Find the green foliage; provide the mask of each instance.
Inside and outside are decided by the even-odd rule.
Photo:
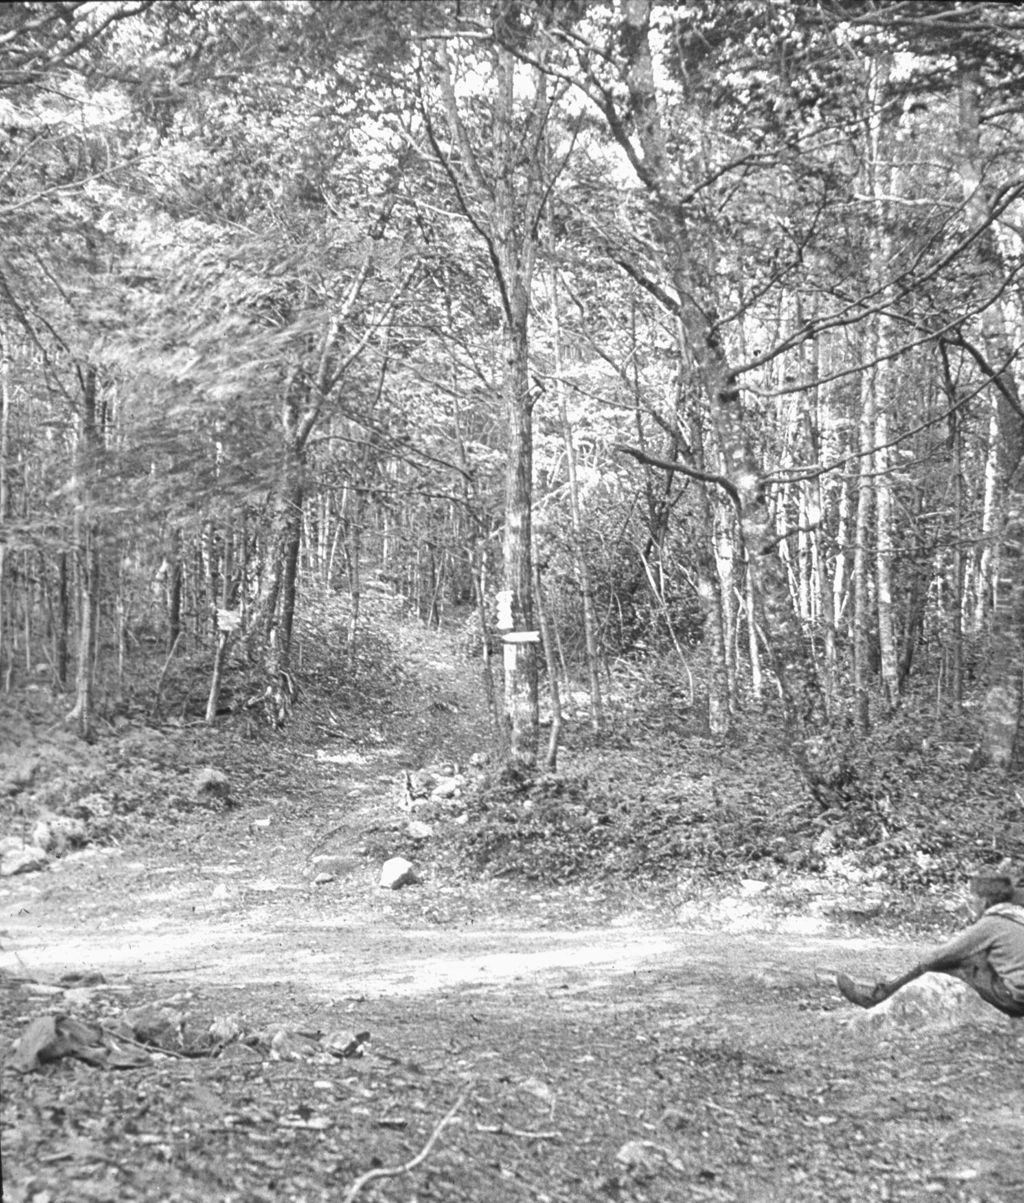
[[[1005,855],[1019,860],[1024,853],[1024,811],[1017,788],[1000,771],[974,766],[971,750],[977,738],[965,722],[950,715],[937,736],[932,725],[910,711],[902,711],[864,736],[848,728],[828,731],[808,744],[808,770],[811,790],[817,809],[812,821],[822,832],[815,843],[815,861],[821,865],[829,855],[853,855],[862,866],[876,871],[894,885],[914,889],[961,882],[967,865],[998,862]]]
[[[566,880],[587,875],[599,867],[609,846],[612,825],[605,799],[598,799],[588,788],[586,780],[551,776],[530,777],[513,767],[483,779],[470,793],[467,804],[468,823],[456,839],[457,852],[474,868],[495,876],[513,876],[540,881]]]
[[[613,752],[589,758],[605,779],[582,776],[528,775],[509,769],[483,779],[472,788],[467,803],[467,822],[451,834],[453,853],[475,872],[551,883],[575,880],[664,879],[681,875],[705,878],[729,871],[738,872],[762,862],[780,865],[786,822],[773,821],[773,800],[754,796],[750,778],[738,775],[724,781],[705,775],[673,774],[667,785],[652,776],[638,778],[635,760],[623,767]],[[616,782],[622,777],[631,779],[633,787],[629,792]]]
[[[662,701],[647,709],[639,689],[627,724],[620,727],[620,751],[601,744],[571,754],[574,771],[566,776],[528,775],[509,769],[476,782],[467,797],[465,825],[446,827],[442,841],[449,855],[473,873],[547,883],[678,879],[714,883],[748,876],[764,878],[796,874],[835,876],[847,882],[878,882],[911,895],[959,888],[972,868],[1007,858],[1024,863],[1024,803],[1002,774],[970,767],[969,725],[950,716],[941,742],[923,716],[902,712],[863,739],[845,728],[819,736],[809,747],[806,771],[798,769],[794,755],[779,745],[772,718],[749,717],[742,735],[723,743],[685,733],[693,718],[680,713],[657,734]]]

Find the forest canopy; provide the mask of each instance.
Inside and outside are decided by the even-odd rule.
[[[387,590],[425,623],[463,623],[470,644],[505,648],[498,742],[511,759],[537,760],[543,683],[564,673],[584,682],[590,725],[603,727],[602,693],[617,663],[658,662],[667,692],[716,738],[766,711],[803,764],[826,729],[872,730],[917,698],[942,714],[975,715],[976,761],[1017,771],[1024,656],[1024,420],[1018,383],[1024,312],[1024,16],[1015,5],[868,0],[584,3],[574,0],[163,3],[8,3],[0,12],[0,672],[7,691],[37,680],[71,697],[71,719],[87,737],[99,718],[131,707],[141,664],[152,696],[173,661],[202,660],[210,677],[205,716],[215,722],[233,666],[266,684],[279,722],[320,638],[355,656],[367,591]],[[302,642],[329,599],[341,620]]]

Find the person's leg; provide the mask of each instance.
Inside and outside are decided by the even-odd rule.
[[[837,974],[836,979],[837,986],[844,997],[856,1005],[866,1008],[874,1007],[887,999],[898,990],[921,975],[921,970],[916,967],[907,973],[891,981],[880,981],[871,986],[856,983],[845,974]]]
[[[840,973],[836,975],[836,983],[841,994],[849,1001],[860,1007],[869,1008],[878,1004],[888,997],[885,982],[878,982],[872,986],[855,982],[847,975]]]
[[[989,1004],[1004,1013],[1015,1018],[1024,1017],[1024,1002],[1018,1001],[1007,987],[1004,981],[991,965],[986,956],[982,953],[942,972],[965,982]]]

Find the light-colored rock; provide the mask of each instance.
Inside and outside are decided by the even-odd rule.
[[[231,789],[229,779],[225,773],[217,769],[207,766],[200,771],[195,779],[194,788],[195,797],[199,801],[208,801],[213,798],[226,803],[230,800]]]
[[[419,878],[414,865],[403,857],[394,857],[386,861],[382,867],[380,881],[380,888],[395,889],[418,882]]]
[[[457,797],[465,784],[465,780],[460,774],[440,779],[432,791],[430,797],[436,801],[446,800]]]
[[[212,1038],[219,1042],[227,1043],[237,1039],[243,1035],[244,1029],[237,1015],[225,1014],[215,1018],[210,1024],[209,1033]]]
[[[648,1140],[631,1140],[621,1146],[616,1155],[615,1161],[623,1166],[633,1175],[642,1180],[652,1179],[668,1166],[678,1170],[685,1168],[667,1147]]]
[[[60,856],[73,848],[80,847],[87,843],[88,835],[85,823],[80,819],[67,816],[51,816],[37,822],[33,828],[31,842],[45,852]]]
[[[64,989],[62,986],[39,982],[26,982],[21,987],[22,991],[31,996],[46,998],[51,998],[64,993]]]
[[[16,758],[13,763],[7,762],[0,764],[0,796],[6,796],[15,794],[31,785],[33,779],[39,767],[39,761],[34,758]]]
[[[421,769],[405,775],[405,782],[409,795],[414,798],[426,798],[437,784],[437,777],[427,769]]]
[[[413,840],[424,840],[430,838],[433,834],[433,827],[428,823],[418,820],[414,820],[409,822],[406,828],[407,833]]]
[[[53,830],[50,825],[46,820],[41,819],[34,825],[31,836],[31,843],[43,851],[48,853],[53,846],[54,840]]]
[[[742,879],[740,883],[741,896],[745,898],[754,897],[768,889],[769,883],[765,881],[754,879]]]
[[[315,886],[327,884],[336,880],[335,875],[329,872],[324,871],[317,874],[313,879],[313,885]]]
[[[783,917],[778,924],[778,930],[787,934],[804,935],[820,934],[828,930],[828,925],[825,919],[819,915],[797,915]]]
[[[24,873],[41,870],[48,864],[49,858],[46,852],[36,846],[23,844],[20,848],[10,848],[0,856],[0,877],[8,877]]]
[[[987,1021],[1001,1022],[1000,1012],[987,1004],[975,992],[958,979],[941,974],[929,973],[908,984],[882,1003],[872,1008],[856,1011],[850,1019],[850,1027],[863,1030],[948,1028],[969,1022]]]

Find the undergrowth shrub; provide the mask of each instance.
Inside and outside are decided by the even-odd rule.
[[[560,777],[504,771],[477,782],[466,798],[466,822],[444,837],[459,861],[474,872],[548,882],[603,878],[764,877],[782,873],[840,875],[853,882],[879,880],[898,890],[918,892],[958,885],[972,869],[1009,857],[1024,867],[1024,800],[1002,774],[972,767],[966,733],[950,729],[943,743],[923,734],[912,716],[902,716],[865,737],[841,728],[823,733],[808,747],[806,771],[801,773],[778,739],[777,728],[751,720],[742,735],[728,742],[696,738],[668,743],[647,755],[635,750],[594,749],[575,758],[587,770]]]
[[[817,811],[814,820],[819,829],[818,846],[822,856],[852,852],[865,867],[881,870],[888,881],[905,889],[960,883],[969,867],[1009,857],[1018,862],[1024,855],[1024,808],[1014,784],[996,769],[973,767],[971,733],[961,720],[948,722],[937,738],[933,725],[924,726],[913,713],[902,713],[865,735],[842,729],[825,732],[808,746],[808,780]]]

